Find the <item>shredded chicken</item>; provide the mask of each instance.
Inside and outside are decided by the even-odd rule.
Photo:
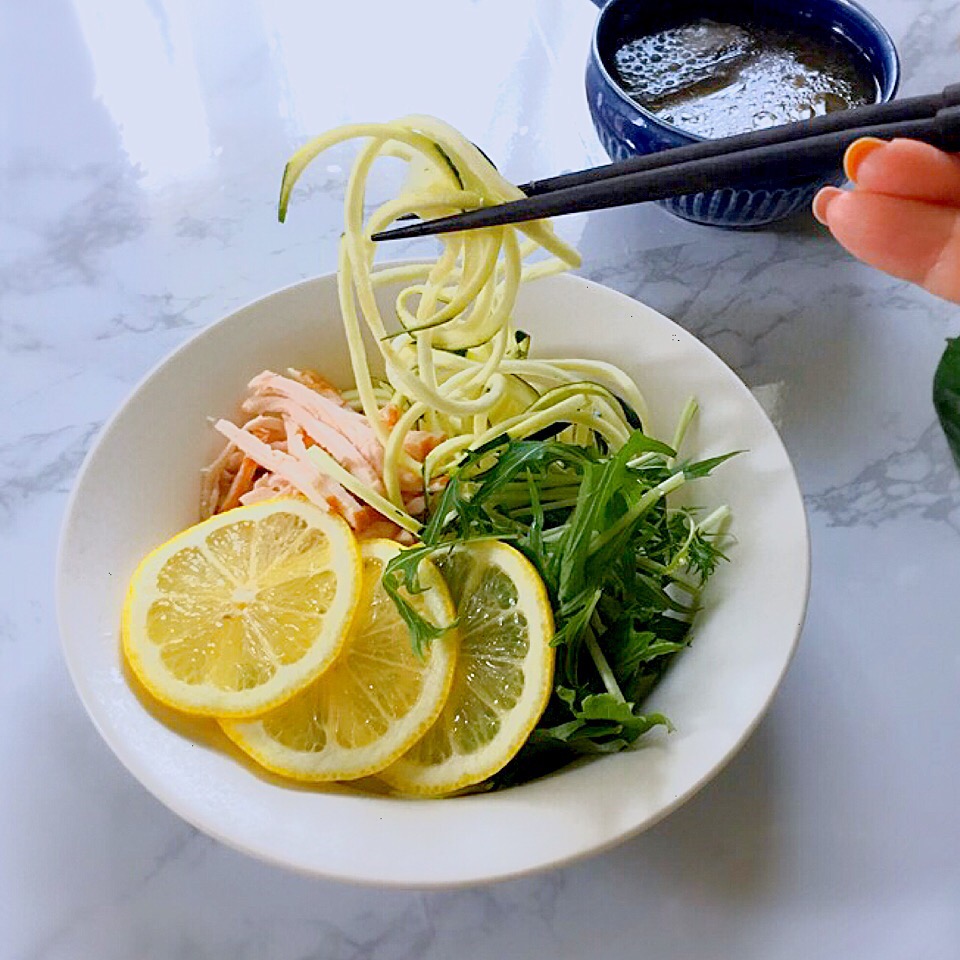
[[[273,473],[263,473],[248,492],[242,495],[239,499],[242,506],[264,500],[287,496],[292,497],[299,496],[299,491],[292,484]]]
[[[383,464],[383,450],[372,427],[363,415],[332,401],[327,397],[302,383],[265,370],[250,382],[249,387],[252,397],[278,397],[297,402],[310,415],[330,426],[353,444],[362,454],[376,471],[381,471]]]
[[[339,391],[328,381],[313,370],[298,370],[294,368],[288,368],[287,372],[290,378],[314,390],[340,406],[346,406],[343,398]]]
[[[375,431],[364,415],[348,407],[339,392],[315,371],[288,369],[286,377],[268,370],[251,379],[241,409],[250,418],[240,425],[221,419],[213,425],[228,441],[222,452],[201,474],[201,514],[205,517],[236,507],[275,497],[299,496],[343,516],[360,538],[389,537],[409,544],[413,537],[322,471],[307,454],[311,445],[320,447],[363,484],[382,495],[384,451]],[[422,516],[427,508],[422,476],[411,468],[400,472],[400,485],[405,510],[412,516]],[[404,450],[419,464],[445,437],[441,434],[414,429],[404,439]],[[381,412],[385,425],[394,426],[401,412],[390,403]]]
[[[382,492],[383,486],[380,476],[354,445],[342,434],[314,416],[300,404],[286,398],[274,395],[253,395],[241,404],[244,412],[252,414],[275,414],[281,416],[285,424],[294,425],[359,479]]]

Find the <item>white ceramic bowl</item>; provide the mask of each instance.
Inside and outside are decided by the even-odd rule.
[[[329,275],[275,292],[212,325],[177,350],[145,379],[103,431],[81,471],[64,521],[59,566],[58,603],[64,653],[81,699],[103,737],[130,772],[161,801],[197,828],[252,855],[311,874],[379,884],[441,886],[515,876],[597,851],[649,826],[687,800],[729,760],[763,715],[792,656],[803,619],[809,583],[809,547],[804,509],[792,466],[773,426],[746,387],[712,352],[684,330],[649,308],[607,288],[569,275],[539,281],[524,288],[516,315],[517,324],[532,333],[535,354],[608,359],[635,375],[652,408],[653,433],[668,437],[688,395],[697,395],[703,408],[689,442],[698,455],[709,456],[735,449],[746,450],[697,487],[699,499],[732,506],[737,543],[711,585],[690,646],[648,703],[672,718],[677,732],[652,737],[642,749],[600,759],[500,793],[437,801],[407,801],[358,793],[347,788],[301,789],[258,774],[196,725],[174,725],[134,695],[122,667],[118,631],[124,589],[139,557],[197,519],[198,472],[219,445],[207,417],[234,414],[247,380],[262,369],[312,366],[345,386],[351,374],[341,331],[335,278]]]

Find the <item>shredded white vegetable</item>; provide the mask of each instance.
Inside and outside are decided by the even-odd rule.
[[[369,237],[403,215],[441,216],[523,197],[522,191],[503,178],[481,151],[455,129],[431,117],[409,116],[390,123],[349,125],[331,131],[302,147],[288,162],[281,191],[280,216],[284,219],[292,188],[308,164],[327,148],[355,137],[365,140],[348,179],[338,270],[339,299],[356,387],[344,395],[353,407],[364,413],[384,448],[383,485],[387,497],[357,479],[334,474],[352,493],[412,533],[418,522],[403,511],[401,472],[422,469],[425,484],[440,484],[467,451],[505,433],[517,440],[560,425],[559,437],[580,442],[595,435],[616,450],[632,430],[623,402],[644,422],[647,408],[635,382],[613,365],[597,361],[528,358],[529,338],[514,331],[511,318],[521,282],[580,265],[577,252],[557,237],[550,223],[542,221],[443,235],[441,253],[434,261],[400,265],[375,265],[377,246]],[[409,166],[406,183],[399,195],[367,213],[367,181],[374,163],[382,157],[398,158]],[[419,465],[404,450],[404,437],[417,428],[444,434],[446,438]],[[374,338],[385,372],[385,383],[375,380],[364,341],[364,329]],[[404,283],[394,300],[392,314],[386,317],[375,295],[379,286]],[[381,415],[388,402],[400,413],[392,420]],[[328,458],[317,456],[313,463],[329,467]],[[549,256],[526,262],[544,252]]]

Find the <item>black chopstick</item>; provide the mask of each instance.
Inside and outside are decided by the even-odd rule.
[[[520,184],[519,189],[528,196],[534,196],[585,183],[614,178],[624,174],[662,168],[677,163],[717,156],[737,150],[793,141],[802,138],[870,124],[882,124],[933,117],[939,110],[960,104],[960,83],[947,87],[939,93],[868,105],[852,110],[833,112],[802,123],[791,123],[714,140],[701,140],[688,145],[632,157],[613,163]],[[398,220],[417,220],[416,214],[406,214]]]
[[[676,163],[722,155],[730,152],[786,142],[863,126],[885,124],[933,117],[941,110],[960,105],[960,84],[953,84],[939,93],[874,104],[843,111],[837,111],[802,122],[785,124],[714,140],[703,140],[684,146],[632,157],[625,160],[589,169],[529,182],[518,186],[526,195],[533,196],[584,183],[613,178],[624,174],[662,168]]]
[[[952,85],[939,94],[842,111],[819,118],[717,140],[711,140],[529,184],[532,196],[512,202],[376,233],[373,240],[404,239],[526,221],[653,200],[743,184],[776,168],[776,179],[802,178],[838,161],[849,144],[862,137],[904,137],[926,141],[947,150],[960,150],[960,85]]]

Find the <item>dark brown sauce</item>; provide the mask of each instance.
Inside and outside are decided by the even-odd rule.
[[[707,138],[717,138],[809,118],[877,101],[877,84],[857,50],[838,38],[810,36],[782,28],[759,24],[742,25],[702,19],[635,38],[614,53],[617,82],[637,103],[668,123]]]

